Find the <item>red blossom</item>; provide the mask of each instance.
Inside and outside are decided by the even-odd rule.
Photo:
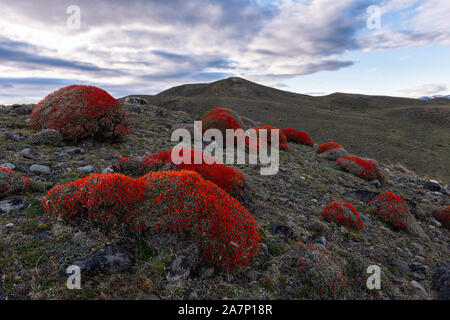
[[[320,153],[321,153],[325,151],[338,148],[342,148],[343,147],[339,144],[334,142],[329,142],[322,144],[317,148],[317,152]]]
[[[353,205],[347,202],[341,202],[335,201],[325,206],[321,213],[323,214],[328,221],[333,222],[337,224],[345,225],[347,227],[359,230],[365,229],[357,210]]]
[[[291,128],[287,128],[283,130],[288,142],[293,142],[313,147],[314,143],[311,137],[305,132],[299,131]]]

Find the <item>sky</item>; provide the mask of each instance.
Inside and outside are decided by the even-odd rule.
[[[324,95],[337,92],[413,97],[450,94],[450,1],[446,0],[211,0],[67,0],[14,1],[0,0],[0,104],[36,103],[55,90],[71,84],[83,84],[101,87],[117,98],[132,94],[154,94],[174,86],[187,83],[210,82],[233,76],[242,77],[255,82],[285,90],[312,95]]]

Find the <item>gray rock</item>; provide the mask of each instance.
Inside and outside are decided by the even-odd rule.
[[[115,171],[111,168],[107,168],[103,170],[102,173],[105,174],[113,174],[114,172]]]
[[[166,109],[161,107],[157,109],[155,113],[156,116],[165,118],[166,117],[169,115]]]
[[[60,168],[64,169],[70,167],[68,164],[64,163],[59,163],[56,165]]]
[[[423,295],[427,296],[428,295],[424,287],[418,282],[414,280],[413,279],[410,283],[413,287],[421,291]]]
[[[379,194],[380,193],[364,190],[356,190],[345,194],[345,196],[358,200],[364,203],[368,203],[372,198]]]
[[[132,264],[135,260],[133,254],[127,250],[119,246],[115,245],[111,245],[104,248],[104,250],[95,253],[88,258],[82,261],[77,261],[72,263],[72,265],[76,265],[80,267],[81,273],[86,275],[93,276],[100,274],[112,274],[122,272],[130,268]]]
[[[324,236],[320,236],[320,237],[315,238],[313,242],[320,245],[324,248],[326,248],[326,238]]]
[[[38,232],[33,235],[34,238],[40,240],[47,240],[53,238],[53,236],[50,232],[44,231],[42,232]]]
[[[130,96],[125,98],[125,103],[129,104],[142,105],[148,105],[149,103],[146,99],[138,97]]]
[[[446,261],[448,262],[443,262],[439,263],[437,268],[434,273],[432,279],[432,288],[438,291],[438,299],[445,300],[450,300],[450,261]]]
[[[0,164],[0,168],[4,168],[8,169],[13,170],[17,167],[14,164],[10,163],[5,163],[1,165]]]
[[[430,180],[430,181],[424,184],[423,188],[431,191],[439,191],[441,190],[441,186],[436,182]]]
[[[25,207],[25,203],[23,200],[19,199],[8,199],[6,200],[0,201],[0,215],[4,214],[8,214],[13,211],[22,209]]]
[[[373,185],[378,188],[381,187],[381,184],[379,180],[371,180],[370,179],[369,184]]]
[[[46,174],[47,175],[51,173],[51,171],[50,167],[44,165],[34,164],[30,167],[30,171],[34,173],[42,174]]]
[[[85,174],[89,174],[94,172],[95,170],[95,168],[93,166],[90,165],[86,166],[77,168],[77,171],[80,173]]]
[[[284,236],[286,240],[289,238],[293,238],[293,229],[290,227],[276,223],[271,221],[270,223],[269,221],[269,229],[272,234],[279,234]]]
[[[62,152],[72,155],[79,154],[84,154],[85,152],[86,151],[82,148],[78,148],[80,147],[76,148],[66,149]]]
[[[24,137],[20,135],[8,132],[6,132],[5,135],[6,138],[14,141],[19,142],[24,140]]]

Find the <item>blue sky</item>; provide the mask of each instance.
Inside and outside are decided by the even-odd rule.
[[[339,92],[415,97],[450,93],[450,1],[446,0],[296,0],[160,0],[108,1],[70,0],[12,1],[0,0],[2,15],[0,22],[0,104],[37,102],[53,91],[67,85],[76,83],[100,86],[116,97],[137,93],[153,94],[176,85],[198,82],[209,82],[232,76],[240,76],[256,82],[286,90],[314,95],[321,95]],[[77,6],[72,12],[71,4]]]

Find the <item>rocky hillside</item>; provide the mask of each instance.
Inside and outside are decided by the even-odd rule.
[[[343,170],[333,162],[317,155],[313,147],[289,142],[290,151],[281,151],[279,173],[274,176],[261,176],[258,165],[232,166],[243,171],[253,194],[242,205],[247,209],[261,230],[261,247],[249,264],[228,272],[207,264],[199,258],[199,250],[189,233],[159,233],[145,232],[137,235],[121,225],[102,228],[83,219],[65,222],[46,215],[40,202],[49,189],[59,184],[67,183],[94,173],[100,173],[123,157],[141,157],[169,149],[175,144],[169,141],[172,129],[182,124],[191,124],[203,116],[200,111],[176,110],[158,105],[123,104],[133,132],[113,143],[96,139],[84,140],[76,143],[56,140],[49,146],[33,138],[28,122],[31,107],[19,105],[0,109],[0,165],[30,178],[34,186],[25,192],[9,194],[0,199],[0,299],[327,299],[450,299],[450,269],[449,231],[434,216],[435,209],[449,204],[449,187],[419,176],[400,165],[380,164],[386,169],[388,181],[384,184],[363,179]],[[368,202],[382,192],[392,192],[406,199],[416,232],[396,227],[379,218]],[[365,228],[361,230],[327,221],[321,213],[324,207],[334,201],[350,202],[356,209]],[[83,267],[82,290],[68,290],[65,285],[67,278],[64,268],[74,263]],[[359,156],[347,143],[350,138],[338,141],[337,126],[332,130],[323,130],[319,138],[314,134],[318,129],[308,132],[316,142],[337,141],[351,153]],[[369,290],[366,286],[367,268],[370,264],[380,266],[382,273],[381,290]],[[253,105],[244,115],[256,118],[263,124],[280,126],[292,117],[280,121],[275,117],[273,122],[255,117],[261,111]],[[345,114],[343,110],[324,109],[319,112],[329,114],[329,119]],[[301,126],[294,123],[288,126],[307,131],[311,126]],[[293,116],[304,118],[300,108]],[[177,97],[188,89],[178,88]],[[327,128],[331,120],[325,120],[322,128]],[[326,98],[336,102],[340,96]]]
[[[395,97],[337,93],[326,96],[316,97],[279,90],[234,77],[210,83],[188,84],[174,87],[153,96],[141,96],[155,105],[174,110],[182,110],[200,118],[212,107],[226,107],[234,109],[241,115],[282,128],[290,127],[299,128],[313,136],[317,143],[332,141],[338,141],[352,153],[373,158],[394,165],[400,163],[423,176],[440,180],[445,184],[450,183],[450,174],[448,168],[448,160],[450,156],[450,99],[435,99],[428,101]]]

